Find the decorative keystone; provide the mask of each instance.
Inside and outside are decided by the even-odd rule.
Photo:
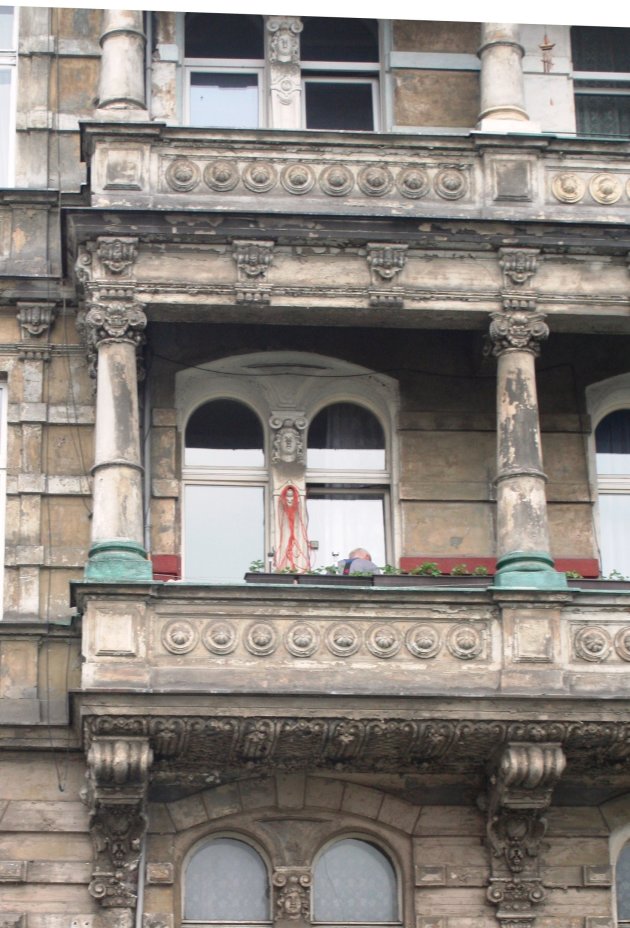
[[[285,416],[281,414],[273,414],[268,421],[273,432],[272,459],[272,464],[303,464],[305,460],[305,452],[303,436],[308,421],[301,415]]]
[[[305,922],[310,920],[311,905],[310,901],[311,889],[311,875],[309,870],[305,868],[296,868],[292,869],[279,869],[274,871],[272,879],[274,889],[276,917],[279,922],[300,920]]]

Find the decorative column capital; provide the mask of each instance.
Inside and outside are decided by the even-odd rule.
[[[490,776],[487,809],[487,838],[491,853],[491,873],[487,896],[490,902],[497,906],[497,919],[502,928],[530,928],[535,917],[535,906],[543,900],[545,895],[540,867],[539,854],[547,823],[544,815],[551,802],[553,790],[565,768],[566,760],[561,746],[556,743],[513,743],[508,745],[499,757]]]
[[[303,23],[299,17],[271,16],[266,20],[266,26],[269,36],[268,59],[270,63],[293,64],[299,64],[300,58],[300,49],[299,36],[303,29]]]
[[[395,280],[405,266],[408,246],[404,244],[395,244],[367,243],[367,261],[370,271],[372,287],[369,292],[370,300],[370,305],[394,308],[401,308],[403,304],[403,290],[394,286]]]
[[[88,774],[87,802],[90,813],[90,827],[95,853],[92,878],[88,888],[91,895],[105,907],[134,908],[136,904],[139,870],[143,839],[146,831],[146,796],[153,753],[146,738],[100,738],[93,741],[87,754]]]
[[[237,270],[236,303],[269,303],[271,290],[263,285],[267,282],[268,269],[272,265],[274,241],[240,240],[234,240],[232,251]]]
[[[90,333],[90,340],[97,347],[102,341],[130,342],[137,347],[144,342],[144,330],[147,324],[147,318],[141,305],[131,295],[126,298],[122,296],[106,301],[97,301],[90,303],[85,318],[85,323]]]
[[[49,360],[50,354],[49,340],[52,328],[57,312],[56,303],[39,301],[35,302],[17,302],[18,309],[17,317],[20,328],[21,341],[20,360]]]
[[[516,350],[527,351],[538,357],[540,353],[540,343],[549,337],[549,329],[545,321],[546,315],[528,307],[527,308],[510,309],[491,314],[491,321],[489,329],[490,351],[496,358],[508,350]]]

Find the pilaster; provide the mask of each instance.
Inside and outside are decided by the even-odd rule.
[[[300,36],[303,26],[299,17],[271,16],[266,19],[266,47],[269,70],[269,91],[271,124],[276,129],[298,129],[301,124],[301,99],[302,89],[300,63]]]

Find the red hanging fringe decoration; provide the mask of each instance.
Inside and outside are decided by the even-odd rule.
[[[304,517],[304,509],[298,488],[294,485],[288,483],[280,492],[278,500],[279,527],[280,533],[279,541],[275,557],[275,564],[276,570],[288,569],[292,571],[308,570],[310,566],[310,560],[306,521]]]

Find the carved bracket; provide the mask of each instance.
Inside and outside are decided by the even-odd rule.
[[[134,908],[136,904],[140,861],[143,841],[147,826],[146,803],[149,769],[154,756],[146,738],[104,738],[94,739],[88,752],[88,779],[87,800],[90,812],[90,829],[94,846],[94,865],[88,892],[105,907]]]
[[[103,267],[112,275],[120,275],[127,273],[138,257],[138,239],[131,237],[118,237],[114,238],[104,237],[97,238],[96,253]]]
[[[525,928],[532,925],[535,914],[534,907],[544,899],[545,893],[540,871],[539,854],[542,840],[546,831],[545,813],[551,802],[553,790],[565,767],[566,760],[560,744],[554,743],[511,743],[503,750],[490,778],[486,829],[488,844],[491,850],[491,872],[487,897],[497,908],[496,916],[502,928]]]
[[[500,248],[499,253],[499,261],[503,274],[503,284],[506,289],[514,287],[520,288],[528,284],[538,269],[538,261],[540,253],[538,249],[522,248]]]
[[[267,280],[267,273],[273,258],[274,241],[253,241],[241,240],[233,242],[233,256],[236,263],[237,271],[236,301],[240,303],[268,304],[270,300],[270,289],[264,286]]]
[[[48,360],[50,356],[50,347],[48,343],[57,311],[55,302],[17,302],[18,310],[17,317],[20,328],[21,340],[20,359],[25,360]]]
[[[292,868],[290,869],[278,869],[274,871],[272,879],[275,890],[274,896],[275,900],[276,924],[285,921],[310,921],[311,899],[311,874],[308,868]]]
[[[370,305],[375,307],[396,308],[403,308],[403,289],[394,287],[394,281],[405,266],[407,254],[407,246],[403,244],[369,244],[367,246],[367,260],[370,271],[372,285],[369,291],[369,297]]]
[[[540,353],[540,343],[549,337],[549,329],[545,321],[546,316],[529,308],[519,308],[491,314],[491,321],[489,331],[489,346],[488,353],[498,356],[504,352],[511,349],[531,351],[537,358]]]
[[[307,424],[306,418],[302,415],[287,416],[280,414],[273,414],[268,421],[273,432],[272,453],[272,463],[277,465],[290,464],[303,464],[305,460],[305,451],[303,437]]]

